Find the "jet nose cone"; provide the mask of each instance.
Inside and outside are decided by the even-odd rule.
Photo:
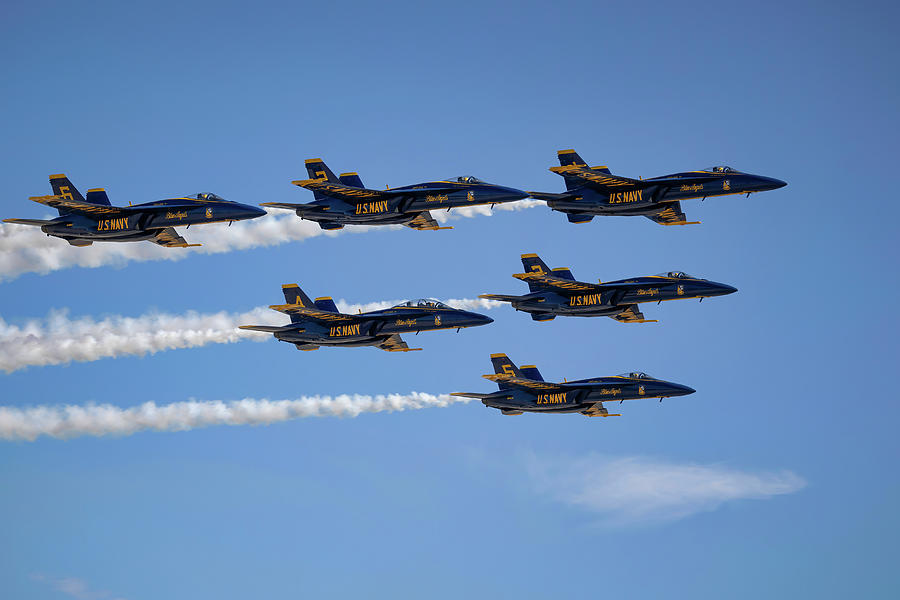
[[[713,291],[714,295],[726,295],[734,293],[738,291],[736,287],[729,285],[721,283],[713,283]]]
[[[760,190],[764,191],[768,191],[778,189],[786,186],[788,184],[786,182],[778,179],[766,177],[759,177],[760,182],[759,185]]]
[[[495,321],[486,315],[482,315],[477,313],[473,313],[473,318],[477,325],[486,325]]]
[[[508,201],[514,201],[528,198],[530,196],[527,192],[513,188],[502,188],[500,195],[501,198]]]
[[[688,386],[677,384],[672,385],[676,391],[676,395],[681,396],[688,395],[692,394],[696,392],[696,390]]]

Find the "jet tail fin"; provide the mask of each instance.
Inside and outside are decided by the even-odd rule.
[[[521,378],[525,376],[523,374],[518,368],[504,353],[497,353],[490,356],[495,374],[502,374]],[[498,385],[501,390],[510,389],[510,385],[502,381],[498,381]]]
[[[303,291],[298,284],[282,284],[282,289],[286,303],[291,304],[297,304],[303,307],[312,308],[316,306],[316,305]],[[290,315],[292,322],[298,322],[302,320],[300,315],[292,313]]]
[[[587,164],[574,149],[567,149],[565,150],[559,150],[557,154],[560,166],[587,166]]]
[[[54,196],[58,196],[65,199],[85,202],[85,199],[75,186],[71,182],[65,174],[57,174],[48,176]],[[70,210],[63,208],[56,208],[61,216],[71,214]]]
[[[520,367],[520,371],[526,378],[538,381],[544,381],[544,380],[538,369],[535,365],[529,365]]]
[[[88,189],[85,201],[92,204],[111,206],[111,204],[104,188],[97,188],[95,189]]]
[[[551,270],[537,254],[521,254],[521,260],[526,273],[551,274]],[[533,292],[539,291],[544,288],[538,284],[529,280],[528,283],[530,291]]]
[[[315,305],[319,310],[336,313],[340,313],[332,297],[321,297],[315,299],[314,302]]]
[[[360,188],[365,188],[357,172],[341,173],[339,179],[340,183],[346,186]]]
[[[340,179],[330,170],[321,158],[316,158],[312,159],[306,159],[305,164],[310,179],[324,179],[332,183],[341,183]]]

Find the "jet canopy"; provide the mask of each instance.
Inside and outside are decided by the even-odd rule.
[[[226,201],[225,199],[213,193],[196,193],[183,196],[186,198],[199,200],[216,201]]]
[[[697,278],[690,275],[680,271],[674,271],[670,272],[666,272],[657,274],[657,276],[670,278],[681,279],[695,279]]]
[[[469,184],[473,184],[484,183],[483,181],[473,176],[458,176],[460,177],[450,178],[449,181],[453,181],[455,179],[456,182]]]
[[[708,172],[719,173],[737,173],[738,171],[728,166],[715,166],[707,169]]]
[[[425,298],[413,300],[397,305],[396,307],[405,308],[451,308],[438,300]]]
[[[631,372],[629,373],[625,373],[618,375],[621,377],[636,379],[656,379],[643,372]]]

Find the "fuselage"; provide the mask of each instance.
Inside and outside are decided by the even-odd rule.
[[[573,381],[560,384],[549,384],[546,393],[540,390],[528,391],[519,388],[502,390],[482,400],[485,405],[500,409],[531,412],[549,412],[566,413],[583,412],[598,402],[617,401],[651,398],[662,398],[687,395],[695,392],[692,388],[679,384],[647,377],[635,377],[620,375]]]
[[[488,324],[494,320],[477,313],[454,309],[425,309],[417,307],[393,307],[385,310],[374,311],[360,315],[352,315],[352,322],[329,323],[314,319],[301,319],[289,325],[295,329],[276,332],[275,337],[279,340],[292,343],[334,346],[362,346],[379,344],[394,334],[411,333],[443,329],[458,329]]]
[[[329,196],[295,208],[299,217],[312,220],[325,220],[345,224],[405,224],[417,217],[422,212],[432,210],[446,210],[458,207],[503,203],[527,198],[528,194],[520,190],[481,182],[448,181],[429,182],[390,189],[387,194],[375,199],[360,201],[349,201],[339,196]]]
[[[604,285],[628,284],[619,289],[612,289],[605,291],[564,293],[560,291],[539,291],[521,297],[511,303],[516,310],[535,313],[546,313],[565,316],[611,316],[619,313],[627,306],[640,303],[712,297],[733,293],[737,289],[729,285],[691,277],[673,277],[658,275],[607,282]]]
[[[678,173],[642,180],[646,187],[618,192],[601,191],[587,183],[568,189],[575,197],[558,200],[549,200],[547,205],[556,210],[574,210],[588,214],[647,215],[656,213],[668,203],[684,200],[736,194],[752,193],[777,189],[786,185],[784,181],[763,176],[744,173],[725,167],[723,171],[695,171]],[[680,185],[672,185],[672,179],[692,180]],[[656,180],[666,180],[665,184],[651,185]],[[700,183],[697,178],[708,178]]]
[[[175,198],[120,208],[110,207],[115,213],[107,217],[101,214],[91,216],[78,213],[69,213],[56,218],[41,228],[46,234],[66,239],[84,239],[96,241],[135,241],[154,238],[161,229],[199,224],[250,219],[265,215],[265,211],[256,207],[224,200],[202,200],[187,198]]]

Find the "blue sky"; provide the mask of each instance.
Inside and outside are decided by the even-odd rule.
[[[891,4],[773,3],[600,6],[596,3],[322,5],[159,2],[138,7],[7,2],[0,27],[3,217],[43,217],[27,197],[50,193],[46,175],[65,171],[79,188],[105,187],[115,205],[208,190],[240,202],[308,202],[312,195],[289,184],[304,174],[303,159],[322,156],[336,172],[357,171],[372,188],[465,174],[527,190],[561,191],[562,180],[548,171],[559,148],[576,148],[586,160],[627,176],[652,176],[720,164],[785,180],[789,187],[760,195],[685,202],[687,216],[703,225],[668,229],[639,218],[605,218],[577,227],[544,207],[457,220],[450,231],[387,230],[312,239],[226,253],[23,275],[0,283],[0,318],[14,327],[65,308],[71,318],[244,311],[279,301],[281,283],[299,282],[310,295],[362,302],[420,297],[473,298],[480,293],[520,293],[518,254],[538,251],[551,266],[570,266],[577,278],[605,280],[676,269],[737,286],[740,293],[703,302],[671,302],[643,310],[660,323],[626,327],[607,319],[534,321],[507,308],[491,309],[491,326],[415,337],[425,351],[398,355],[365,348],[298,353],[285,344],[241,342],[0,373],[0,400],[9,407],[99,403],[127,408],[146,403],[488,390],[489,353],[506,352],[518,363],[537,363],[547,379],[580,378],[637,369],[697,388],[692,397],[626,404],[619,419],[528,415],[511,419],[474,404],[345,418],[306,418],[274,424],[0,443],[0,592],[14,598],[90,598],[356,596],[630,597],[893,597],[897,592],[897,407],[890,377],[897,365],[897,205],[891,198],[898,120],[897,8]]]

